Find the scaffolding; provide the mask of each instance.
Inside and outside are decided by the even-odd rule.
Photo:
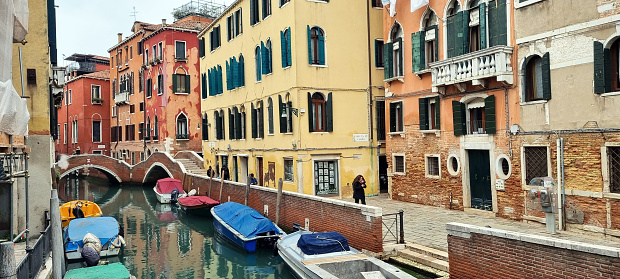
[[[223,13],[227,6],[217,3],[213,0],[191,0],[190,2],[183,5],[177,8],[173,9],[172,15],[176,21],[185,17],[193,15],[214,19],[218,17]]]

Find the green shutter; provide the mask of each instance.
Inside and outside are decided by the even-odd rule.
[[[435,113],[434,117],[436,129],[439,130],[440,130],[440,117],[441,113],[440,106],[440,98],[441,97],[437,96],[435,98]]]
[[[390,108],[389,112],[390,122],[389,121],[390,128],[390,132],[395,132],[397,131],[396,126],[396,108],[398,104],[397,102],[392,102],[394,103],[390,103]]]
[[[255,24],[256,23],[255,14],[255,10],[254,12],[255,6],[255,1],[259,1],[257,0],[250,0],[250,19],[251,25]]]
[[[245,73],[244,60],[243,55],[240,55],[238,66],[239,66],[239,82],[240,86],[245,86]]]
[[[487,42],[486,31],[487,27],[486,20],[486,3],[482,2],[479,6],[479,17],[480,37],[480,49],[483,49],[487,47]]]
[[[237,111],[234,113],[235,119],[235,121],[237,125],[235,127],[235,134],[236,134],[235,138],[237,139],[241,139],[242,137],[242,132],[241,127],[243,126],[241,123],[241,113]]]
[[[466,134],[465,111],[465,105],[462,103],[458,101],[452,101],[453,116],[454,136],[458,136]]]
[[[203,57],[205,56],[204,43],[204,37],[199,40],[199,57]]]
[[[260,112],[260,116],[258,113],[257,115],[258,119],[260,119],[261,120],[256,122],[261,124],[259,128],[258,126],[258,129],[260,132],[262,138],[266,137],[265,136],[264,129],[264,107],[262,99],[261,101],[259,101],[261,109]]]
[[[282,112],[283,112],[285,108],[284,104],[282,100],[282,96],[280,95],[278,95],[279,106],[277,107],[279,108],[277,114],[279,116],[280,132],[281,133],[286,133],[286,129],[287,125],[285,121],[286,121],[286,117],[282,117]]]
[[[308,54],[308,58],[309,64],[313,64],[312,57],[311,40],[311,30],[308,24],[307,27],[307,36]]]
[[[206,75],[207,74],[203,73],[201,75],[201,97],[202,99],[206,99],[207,98],[206,87]]]
[[[412,53],[412,73],[418,72],[425,69],[425,48],[424,50],[425,44],[425,31],[420,31],[412,34],[411,33]]]
[[[282,68],[285,68],[286,66],[286,61],[287,57],[286,52],[286,42],[285,35],[283,31],[280,31],[281,45],[281,62]]]
[[[289,27],[286,36],[287,36],[286,40],[287,46],[287,66],[292,66],[292,62],[291,45],[291,31]]]
[[[391,43],[385,43],[383,47],[384,73],[384,79],[388,79],[393,77],[393,71],[392,73],[393,67],[392,65],[393,61],[393,44]]]
[[[252,138],[257,138],[257,115],[256,110],[253,103],[251,103],[251,127],[252,129],[251,134]]]
[[[552,99],[551,98],[551,90],[550,69],[550,64],[549,53],[547,52],[542,56],[541,63],[542,81],[543,95],[543,99],[548,100]]]
[[[602,43],[594,40],[594,93],[599,94],[605,93],[611,91],[608,80],[610,81],[608,68],[610,68],[609,49],[605,49]]]
[[[314,130],[313,120],[315,116],[314,107],[312,101],[312,95],[309,91],[307,94],[308,100],[307,98],[308,106],[308,118],[307,116],[309,123],[309,132],[313,132]]]
[[[461,17],[462,18],[460,27],[462,31],[461,44],[461,50],[460,55],[464,54],[469,53],[469,10],[465,10],[460,12],[462,14]]]
[[[231,69],[229,61],[226,61],[226,80],[227,90],[231,90],[232,88],[232,69]]]
[[[217,82],[216,82],[218,86],[218,93],[221,94],[223,93],[223,83],[222,72],[222,68],[219,64],[218,66],[217,71]]]
[[[489,3],[489,7],[488,11],[489,15],[489,20],[488,24],[489,28],[489,48],[498,45],[507,45],[507,27],[506,0],[496,0]]]
[[[494,134],[496,133],[495,106],[495,95],[491,95],[485,98],[485,106],[484,110],[485,114],[485,130],[487,134]]]
[[[291,130],[288,132],[292,133],[293,131],[293,123],[292,121],[293,117],[293,113],[291,107],[292,109],[292,101],[291,103],[290,101],[285,104],[288,109],[289,107],[289,111],[290,113],[287,118],[288,119],[288,123],[290,126]]]
[[[435,34],[435,42],[434,40],[435,46],[435,61],[439,61],[439,35],[438,26],[436,25],[434,26]]]
[[[375,57],[374,55],[375,61],[375,67],[380,67],[380,60],[378,59],[383,59],[379,57],[379,40],[377,39],[375,39],[375,45],[374,43],[375,49],[374,47],[375,53]]]
[[[419,116],[420,130],[429,130],[428,111],[428,99],[426,98],[419,98]]]
[[[190,84],[190,75],[185,75],[185,89],[186,93],[191,94],[192,92]],[[163,82],[163,75],[162,77],[162,84]]]
[[[447,18],[447,50],[448,58],[449,58],[457,56],[456,51],[456,45],[457,37],[456,32],[457,32],[455,27],[456,27],[457,16],[456,15],[452,15]]]
[[[333,95],[331,91],[329,94],[328,92],[328,98],[326,104],[326,130],[328,132],[332,132],[333,130]]]
[[[404,50],[404,43],[402,39],[403,38],[398,37],[400,38],[396,38],[395,42],[400,46],[398,53],[398,57],[393,57],[394,60],[399,59],[397,60],[401,63],[398,63],[398,68],[396,73],[393,73],[394,76],[399,76],[402,74],[404,74],[404,62],[403,58]]]
[[[221,132],[221,125],[220,116],[218,112],[216,112],[215,117],[216,133],[216,139],[222,139]]]
[[[234,122],[234,116],[232,116],[231,110],[232,109],[228,108],[228,113],[229,123],[228,121],[229,127],[229,139],[235,139]]]
[[[325,65],[325,42],[323,34],[320,32],[318,32],[318,60],[320,61],[318,61],[320,65]]]

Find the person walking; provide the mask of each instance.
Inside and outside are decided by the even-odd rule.
[[[222,175],[222,179],[225,180],[230,180],[230,175],[229,170],[227,166],[222,166],[221,171]]]
[[[361,175],[357,175],[352,184],[353,188],[353,198],[355,199],[355,203],[359,203],[361,199],[361,203],[365,205],[365,193],[364,188],[366,188],[365,180],[363,176]]]
[[[257,184],[257,179],[255,178],[253,173],[250,173],[250,184],[253,185],[257,185],[258,183]]]

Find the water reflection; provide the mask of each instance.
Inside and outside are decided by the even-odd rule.
[[[211,217],[186,215],[176,206],[158,204],[151,185],[130,186],[109,184],[107,180],[87,178],[70,178],[59,183],[59,195],[62,201],[85,199],[98,203],[105,215],[115,217],[124,228],[126,245],[118,259],[129,269],[130,273],[139,278],[294,278],[283,262],[270,251],[260,251],[255,254],[247,254],[239,248],[214,235]]]

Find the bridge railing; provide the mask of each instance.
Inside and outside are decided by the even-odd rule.
[[[382,215],[383,231],[383,242],[390,242],[394,240],[400,244],[404,244],[404,225],[403,227],[404,219],[404,211],[399,209],[399,212],[395,213],[386,214]]]

